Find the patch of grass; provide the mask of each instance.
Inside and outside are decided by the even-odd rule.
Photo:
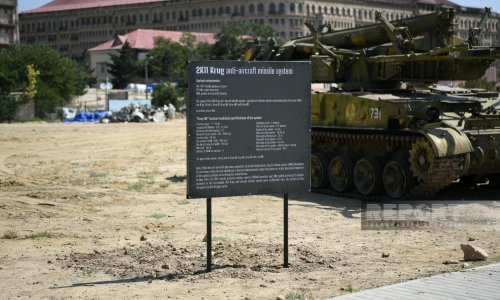
[[[311,272],[311,268],[303,266],[299,266],[297,269],[297,272],[300,273],[307,273]]]
[[[103,172],[91,171],[89,175],[91,179],[92,178],[98,178],[107,177],[108,175],[108,173],[107,172]]]
[[[166,179],[172,182],[183,182],[187,179],[187,175],[183,175],[179,176],[175,175],[174,176],[167,178]]]
[[[49,238],[53,237],[53,234],[49,233],[51,232],[44,231],[43,232],[39,232],[30,234],[29,235],[25,235],[24,239],[32,239],[45,238]]]
[[[149,214],[148,218],[161,219],[166,217],[168,216],[162,213],[154,213],[150,215]]]
[[[166,241],[170,240],[168,239],[170,238],[166,235],[165,234],[162,238],[161,236],[161,240]]]
[[[144,189],[145,185],[145,183],[141,181],[131,184],[128,186],[128,190],[141,191]]]
[[[354,286],[350,283],[350,285],[349,283],[346,290],[350,293],[353,293],[357,291],[357,289],[353,287]]]
[[[312,297],[312,294],[310,289],[302,288],[298,289],[294,289],[287,293],[288,294],[284,297],[287,299],[292,300],[301,300],[308,299]]]
[[[16,232],[12,230],[9,230],[5,232],[4,231],[4,235],[3,233],[2,239],[14,239],[18,238],[18,236],[17,232]]]
[[[139,180],[139,181],[144,183],[148,185],[151,185],[155,183],[154,174],[154,172],[150,172],[142,171],[138,173],[137,172],[137,177]]]
[[[89,276],[97,272],[99,270],[95,268],[86,268],[82,270],[84,274],[84,275]]]
[[[227,238],[225,237],[217,236],[213,236],[212,238],[212,242],[220,242],[227,241]]]
[[[179,205],[186,205],[190,203],[188,200],[184,199],[180,200],[178,200],[177,203]]]

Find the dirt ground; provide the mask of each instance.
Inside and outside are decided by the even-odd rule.
[[[359,290],[463,268],[465,264],[444,265],[443,260],[463,259],[460,243],[472,243],[484,249],[490,256],[487,262],[500,261],[500,207],[498,186],[464,191],[453,186],[438,197],[457,200],[472,198],[492,201],[473,203],[457,202],[457,210],[477,213],[469,225],[457,228],[428,228],[424,230],[361,230],[360,201],[310,193],[290,196],[290,268],[282,269],[283,251],[283,199],[279,196],[258,196],[219,198],[213,199],[213,273],[205,273],[206,204],[204,199],[186,200],[186,120],[179,119],[161,124],[0,124],[0,298],[77,299],[150,298],[199,299],[275,299],[279,296],[289,299],[326,298]],[[470,263],[471,267],[482,263]]]

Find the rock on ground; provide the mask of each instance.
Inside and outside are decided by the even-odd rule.
[[[468,261],[473,260],[485,260],[488,258],[488,254],[482,249],[479,247],[475,246],[471,244],[461,244],[461,249],[463,250],[464,254],[464,260]]]

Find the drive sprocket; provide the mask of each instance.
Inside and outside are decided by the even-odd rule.
[[[411,170],[413,174],[417,178],[422,181],[429,180],[434,168],[434,164],[435,160],[434,153],[430,144],[426,140],[420,139],[413,143],[409,151],[410,155],[409,161]]]

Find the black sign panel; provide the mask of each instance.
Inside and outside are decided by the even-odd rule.
[[[202,198],[259,194],[270,194],[300,192],[310,190],[310,99],[311,67],[309,62],[246,62],[224,61],[205,61],[189,63],[188,126],[188,198]]]

